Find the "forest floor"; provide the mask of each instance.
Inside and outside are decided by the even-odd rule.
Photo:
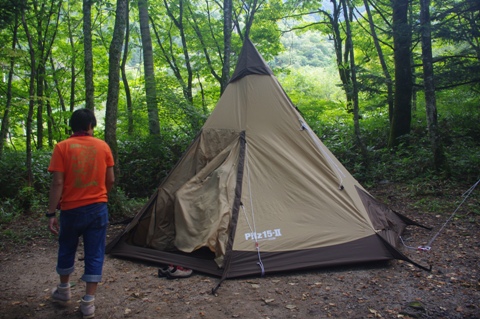
[[[211,292],[218,282],[218,278],[196,273],[189,278],[170,280],[157,277],[158,265],[149,264],[107,256],[104,268],[104,279],[96,294],[96,318],[178,318],[184,319],[271,318],[480,318],[480,238],[479,189],[456,211],[463,199],[462,195],[467,189],[445,185],[416,186],[385,184],[369,190],[372,195],[388,204],[391,208],[427,226],[433,227],[432,231],[409,226],[405,234],[406,244],[413,247],[427,243],[441,229],[429,252],[400,247],[402,252],[419,264],[433,266],[430,272],[418,268],[406,262],[395,260],[386,262],[303,271],[296,271],[257,278],[230,279],[223,282],[215,296]],[[83,265],[79,254],[73,281],[72,301],[65,306],[50,301],[50,292],[58,280],[55,270],[57,242],[48,232],[46,219],[32,216],[0,226],[0,281],[3,287],[0,300],[0,319],[49,318],[80,319],[79,300],[84,290],[84,283],[80,281]],[[123,226],[111,225],[109,231],[110,240]],[[454,211],[453,218],[446,222]]]

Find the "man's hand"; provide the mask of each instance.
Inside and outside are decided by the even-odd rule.
[[[50,232],[56,235],[58,235],[59,231],[59,226],[58,219],[56,217],[53,217],[49,218],[49,228]]]

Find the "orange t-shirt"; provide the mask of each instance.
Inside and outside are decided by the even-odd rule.
[[[56,144],[53,153],[48,170],[50,172],[56,171],[64,173],[64,182],[60,206],[61,210],[67,210],[95,203],[103,202],[107,202],[106,175],[107,167],[115,166],[111,150],[107,143],[91,136],[78,136],[69,138]]]

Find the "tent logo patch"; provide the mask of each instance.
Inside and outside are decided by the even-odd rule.
[[[274,229],[272,230],[266,230],[262,232],[255,233],[255,232],[246,233],[244,234],[245,238],[245,240],[270,240],[274,240],[278,237],[282,236],[281,231],[281,229]]]

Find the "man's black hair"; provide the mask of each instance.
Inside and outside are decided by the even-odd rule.
[[[88,131],[90,124],[92,128],[96,127],[97,122],[94,114],[92,110],[84,108],[83,109],[79,109],[73,112],[73,113],[70,119],[69,124],[73,132],[86,131]]]

